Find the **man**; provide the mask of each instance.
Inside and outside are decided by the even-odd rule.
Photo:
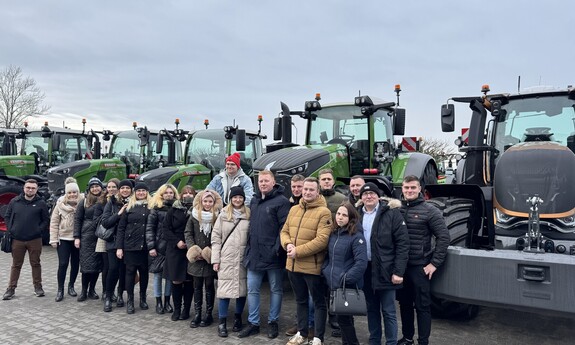
[[[357,175],[350,177],[350,183],[349,185],[350,193],[348,198],[350,203],[355,206],[358,201],[362,199],[360,197],[360,193],[361,187],[365,184],[365,180],[361,176]]]
[[[334,190],[335,182],[332,169],[323,169],[319,171],[319,176],[321,193],[324,197],[326,201],[328,208],[332,214],[333,221],[335,219],[335,215],[338,209],[341,205],[346,199],[344,195]],[[337,337],[341,337],[341,333],[339,325],[336,318],[334,314],[328,313],[328,321],[332,330],[332,336]],[[330,299],[329,298],[329,289],[326,290],[326,298]]]
[[[245,200],[245,204],[249,206],[253,193],[253,185],[250,177],[245,174],[241,168],[240,163],[240,155],[236,152],[226,158],[225,169],[215,176],[206,188],[207,189],[211,189],[217,192],[222,198],[224,205],[227,205],[230,201],[229,193],[232,187],[239,186],[243,188],[246,197]]]
[[[301,198],[303,187],[304,179],[306,178],[302,175],[300,174],[297,174],[293,175],[290,182],[291,192],[291,196],[289,199],[290,205],[293,206],[299,204],[299,202]]]
[[[435,271],[444,262],[450,240],[450,236],[443,217],[439,210],[425,201],[421,192],[421,185],[418,177],[411,175],[404,178],[402,185],[402,213],[406,221],[410,240],[409,259],[404,280],[404,287],[398,291],[398,298],[402,323],[402,331],[403,337],[397,344],[404,345],[414,343],[413,338],[415,332],[414,323],[414,306],[417,313],[418,337],[418,344],[427,345],[431,330],[430,293],[430,281]],[[432,236],[435,237],[435,249],[432,245]]]
[[[342,203],[346,199],[344,195],[334,190],[335,182],[332,169],[322,169],[319,173],[319,179],[320,183],[321,193],[324,197],[326,201],[328,209],[329,209],[334,217],[337,210]]]
[[[325,295],[326,286],[321,274],[321,269],[325,256],[330,233],[333,222],[331,212],[327,209],[324,197],[319,193],[319,181],[313,177],[309,177],[304,180],[302,199],[299,204],[291,208],[280,235],[282,247],[287,251],[286,269],[296,298],[297,308],[298,332],[289,341],[286,345],[301,345],[308,341],[308,297],[311,293],[315,311],[315,331],[311,345],[319,345],[323,343],[327,310]]]
[[[42,286],[42,282],[40,258],[42,250],[42,232],[47,230],[49,223],[49,215],[47,206],[45,202],[41,197],[37,195],[38,187],[37,181],[33,179],[28,179],[25,182],[22,194],[12,199],[8,205],[6,210],[5,217],[7,230],[13,238],[12,247],[12,263],[8,287],[3,296],[3,300],[10,300],[14,296],[26,252],[28,252],[31,269],[35,295],[41,298],[45,294]]]
[[[383,313],[386,345],[395,345],[397,341],[397,322],[395,306],[395,291],[400,288],[403,281],[404,272],[407,264],[409,248],[409,238],[405,222],[399,210],[400,204],[398,200],[386,198],[380,199],[382,192],[374,183],[368,182],[362,186],[360,191],[361,203],[359,210],[367,246],[368,265],[364,275],[364,290],[367,306],[367,315],[370,345],[380,345],[382,336],[381,317]]]
[[[258,192],[251,201],[250,206],[251,211],[248,238],[244,260],[244,265],[247,269],[248,306],[249,310],[248,326],[237,335],[242,338],[259,333],[260,323],[260,289],[265,275],[267,275],[270,287],[270,308],[268,316],[268,338],[273,339],[278,336],[278,322],[281,310],[283,291],[282,283],[284,271],[283,267],[286,259],[284,251],[280,244],[280,232],[285,222],[290,209],[290,204],[287,198],[283,195],[284,187],[276,184],[274,175],[271,171],[265,170],[258,173]],[[236,315],[236,318],[241,318],[241,315]]]

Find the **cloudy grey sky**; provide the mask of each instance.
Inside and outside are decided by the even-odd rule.
[[[80,118],[86,117],[91,128],[129,128],[134,119],[150,128],[172,127],[173,119],[179,116],[185,129],[202,128],[203,119],[209,118],[212,129],[229,125],[235,119],[241,127],[255,128],[258,113],[264,115],[264,130],[271,138],[273,119],[280,110],[279,102],[284,101],[294,110],[302,110],[304,102],[320,91],[324,103],[352,101],[358,92],[394,101],[393,85],[399,83],[403,89],[401,103],[407,110],[407,134],[442,138],[439,121],[440,107],[450,96],[480,95],[481,84],[489,83],[493,92],[516,92],[519,74],[524,87],[538,85],[566,86],[575,82],[572,60],[575,49],[572,18],[575,8],[574,1],[450,1],[236,1],[154,1],[0,0],[0,67],[20,66],[25,74],[35,79],[46,95],[45,103],[51,107],[50,123],[80,128]],[[469,120],[467,108],[458,106],[457,127],[465,127]],[[298,140],[303,140],[305,127],[299,123]],[[31,122],[40,124],[43,118]]]

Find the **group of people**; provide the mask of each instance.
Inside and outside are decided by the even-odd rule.
[[[96,178],[91,179],[84,195],[74,180],[67,181],[64,195],[59,199],[50,216],[43,200],[36,195],[37,181],[27,180],[22,194],[9,203],[5,218],[8,230],[13,237],[12,264],[9,284],[3,299],[13,298],[26,250],[29,254],[36,296],[43,296],[40,261],[42,229],[50,223],[50,244],[57,249],[59,262],[56,302],[64,300],[66,273],[70,269],[67,293],[81,301],[100,298],[94,289],[101,272],[105,313],[125,304],[128,315],[135,313],[134,288],[139,283],[139,308],[148,309],[146,292],[151,272],[157,314],[171,313],[172,321],[191,319],[190,328],[207,327],[214,322],[213,312],[216,296],[218,300],[217,336],[228,337],[228,310],[231,299],[235,300],[232,331],[242,338],[260,333],[261,286],[265,276],[269,282],[270,294],[266,331],[269,339],[278,337],[283,294],[283,280],[286,270],[297,304],[294,326],[285,332],[291,336],[286,345],[323,344],[327,322],[332,327],[332,335],[342,337],[342,344],[358,344],[353,316],[328,314],[330,291],[345,286],[362,289],[365,293],[370,344],[381,344],[384,328],[386,344],[414,344],[414,319],[417,314],[418,344],[427,344],[431,329],[430,298],[430,278],[445,259],[449,235],[440,211],[423,201],[419,179],[409,175],[403,180],[401,200],[385,197],[377,185],[358,176],[351,177],[349,197],[335,191],[333,172],[322,169],[318,178],[295,175],[291,182],[291,198],[286,198],[283,186],[276,184],[274,174],[266,170],[259,172],[255,193],[251,181],[240,168],[239,155],[235,154],[226,158],[226,169],[216,176],[204,191],[197,192],[190,186],[185,186],[180,194],[173,185],[164,184],[151,197],[146,183],[112,179],[105,185]],[[395,299],[399,301],[403,338],[399,340],[395,304]],[[113,230],[113,236],[106,240],[96,237],[97,227]],[[79,270],[82,274],[80,292],[76,293],[74,286]],[[241,320],[247,302],[247,325]],[[123,300],[123,291],[127,291],[127,300]]]

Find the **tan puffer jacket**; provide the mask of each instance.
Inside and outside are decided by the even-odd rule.
[[[225,208],[218,217],[214,225],[211,235],[212,254],[211,259],[212,265],[219,263],[218,279],[216,296],[219,298],[237,298],[247,296],[247,273],[245,268],[242,264],[247,243],[248,238],[249,220],[244,212],[238,219],[229,219]],[[239,222],[234,230],[234,224],[239,221]],[[222,244],[225,240],[225,243],[222,249]]]
[[[282,247],[287,250],[287,245],[291,243],[296,246],[296,259],[288,257],[286,261],[286,269],[289,271],[317,275],[321,275],[321,268],[324,261],[329,238],[332,226],[332,215],[328,208],[324,197],[320,195],[317,199],[309,203],[302,199],[299,204],[291,208],[289,214],[280,234],[281,242]]]
[[[73,205],[70,205],[65,197],[57,201],[51,216],[50,223],[50,237],[49,244],[57,243],[61,240],[74,241],[73,231],[74,233],[74,217],[76,212],[77,204]],[[80,193],[77,200],[78,203],[83,202],[83,197]]]

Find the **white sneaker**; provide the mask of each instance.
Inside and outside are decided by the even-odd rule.
[[[312,345],[323,345],[322,341],[319,339],[320,338],[314,337],[312,341],[309,343]]]
[[[290,338],[286,345],[301,345],[306,343],[307,341],[307,339],[301,336],[300,332],[298,331],[295,335]],[[318,338],[314,338],[314,340],[316,339]],[[321,344],[321,341],[320,343],[317,344]]]

